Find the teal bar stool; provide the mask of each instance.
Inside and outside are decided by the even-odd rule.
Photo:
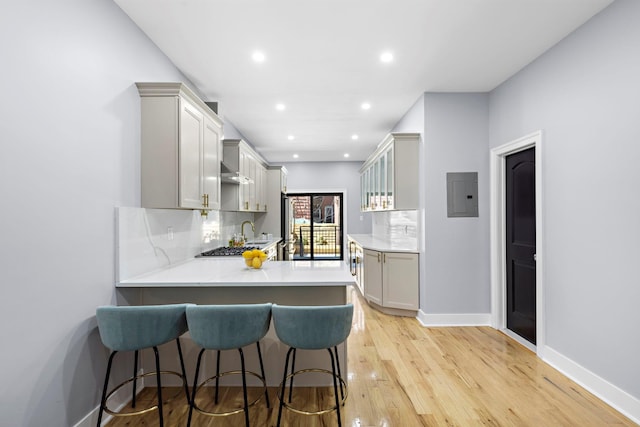
[[[97,308],[96,315],[100,336],[103,344],[111,350],[106,372],[97,425],[100,427],[104,411],[113,416],[129,416],[143,414],[157,409],[159,416],[159,425],[163,427],[163,418],[161,384],[161,374],[176,375],[182,379],[184,389],[188,400],[189,395],[183,358],[179,337],[187,331],[186,308],[191,304],[171,304],[165,305],[130,306],[103,306]],[[110,396],[128,383],[133,382],[132,399],[132,408],[136,407],[136,387],[138,378],[156,375],[157,384],[157,405],[134,412],[128,412],[124,414],[117,413],[107,407],[107,401]],[[119,352],[134,351],[134,368],[132,377],[117,386],[107,393],[110,373],[114,356]],[[158,350],[157,346],[171,341],[176,340],[182,373],[167,371],[161,371]],[[138,375],[138,351],[152,347],[155,355],[156,371]]]
[[[198,356],[191,397],[187,426],[191,425],[193,410],[208,416],[227,416],[244,412],[246,426],[249,427],[249,407],[260,401],[261,395],[252,402],[248,403],[246,373],[262,380],[267,407],[269,403],[263,363],[259,341],[267,334],[271,319],[271,302],[262,304],[204,305],[188,306],[186,311],[190,334],[193,341],[202,348]],[[243,389],[243,407],[225,412],[212,412],[201,409],[196,403],[196,394],[199,389],[215,379],[215,403],[218,403],[218,389],[220,377],[233,374],[241,374]],[[198,385],[198,379],[202,358],[206,350],[217,350],[216,375],[205,380]],[[220,373],[220,351],[237,349],[240,356],[241,370]],[[243,349],[241,348],[254,343],[256,344],[260,365],[261,375],[246,370]]]
[[[280,402],[276,426],[280,425],[283,407],[303,415],[317,415],[326,413],[336,410],[338,426],[341,426],[340,406],[343,406],[348,394],[345,381],[341,376],[337,346],[346,340],[350,333],[353,315],[353,304],[333,306],[283,306],[274,304],[272,308],[272,315],[277,336],[282,342],[291,348],[287,352],[282,382],[279,387],[279,396]],[[318,372],[332,375],[335,400],[335,407],[311,412],[292,406],[291,401],[293,386],[293,380],[295,376],[307,372]],[[316,350],[327,349],[330,355],[332,371],[321,369],[304,369],[295,371],[295,357],[297,349],[310,350]],[[290,380],[289,391],[289,402],[285,402],[284,394],[287,380]],[[293,355],[290,374],[288,376],[290,355]],[[341,396],[338,395],[338,382],[340,384]]]

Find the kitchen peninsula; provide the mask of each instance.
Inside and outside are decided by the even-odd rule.
[[[172,259],[170,263],[166,262],[175,250],[167,245],[184,239],[186,243],[189,239],[177,225],[173,225],[175,237],[162,248],[158,246],[163,239],[160,233],[153,231],[155,227],[166,231],[167,225],[159,220],[169,217],[172,224],[180,224],[175,217],[185,213],[146,211],[142,209],[120,208],[118,213],[119,233],[119,265],[116,286],[119,305],[141,305],[179,303],[212,304],[238,304],[271,302],[286,305],[338,305],[347,303],[349,286],[355,282],[345,261],[268,261],[259,269],[247,268],[242,257],[193,257]],[[268,385],[276,386],[281,379],[283,362],[288,348],[278,340],[272,327],[261,343]],[[330,363],[324,352],[301,352],[296,363],[301,367],[310,366],[330,369]],[[197,349],[186,333],[181,340],[183,347],[188,375],[192,378]],[[221,370],[234,370],[238,368],[236,357],[230,354],[222,357]],[[255,349],[247,349],[247,368],[254,371],[258,369]],[[153,366],[152,352],[142,354],[142,367]],[[347,365],[347,349],[345,344],[338,347],[342,364]],[[176,357],[169,357],[167,362],[176,364],[167,368],[178,368]],[[163,351],[171,353],[174,346],[166,346]],[[150,226],[151,239],[146,233],[147,222]],[[306,379],[302,378],[298,385],[306,385]],[[186,229],[190,228],[189,221],[184,221]]]
[[[338,305],[347,303],[347,288],[355,281],[344,261],[269,261],[260,269],[251,269],[245,266],[242,257],[226,257],[221,259],[193,259],[180,264],[117,283],[118,292],[139,292],[136,299],[142,304],[162,304],[188,302],[199,304],[240,304],[269,302],[286,305]],[[279,341],[272,327],[262,341],[264,362],[268,386],[276,386],[281,379],[283,363],[288,347]],[[295,366],[330,368],[329,360],[325,352],[300,352]],[[195,366],[195,344],[188,339],[182,339],[187,368],[190,377],[189,367]],[[222,357],[222,370],[237,370],[237,359]],[[341,363],[347,367],[347,347],[345,343],[338,347]],[[257,371],[257,360],[252,353],[247,360],[248,369]],[[143,366],[153,366],[152,354],[143,354]],[[309,385],[304,377],[296,385]],[[170,346],[164,350],[172,351]]]

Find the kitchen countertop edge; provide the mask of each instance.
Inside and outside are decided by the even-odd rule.
[[[385,252],[396,252],[419,253],[419,250],[414,246],[410,247],[408,243],[404,242],[391,241],[390,239],[384,239],[368,234],[348,234],[347,237],[357,243],[364,248]]]
[[[227,257],[220,258],[214,257],[193,259],[164,269],[121,281],[116,283],[116,288],[173,287],[194,287],[198,288],[209,287],[234,287],[238,288],[259,287],[283,287],[346,286],[354,283],[354,279],[350,272],[347,264],[343,261],[272,261],[265,263],[262,269],[251,269],[242,265],[244,259],[236,257],[231,258]]]

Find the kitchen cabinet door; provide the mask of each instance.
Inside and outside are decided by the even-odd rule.
[[[179,197],[179,207],[197,209],[205,206],[206,198],[202,189],[202,155],[204,116],[197,108],[185,100],[181,100],[180,114],[179,155],[179,172],[180,176]]]
[[[202,165],[203,192],[206,196],[207,207],[210,209],[220,209],[220,192],[221,188],[220,177],[220,164],[222,157],[221,128],[218,124],[205,116],[204,121],[204,129]]]
[[[366,278],[366,283],[364,287],[365,294],[365,298],[370,301],[383,307],[383,287],[382,262],[382,253],[368,249],[364,249],[364,274]]]
[[[267,208],[267,203],[266,199],[267,193],[267,185],[266,168],[256,160],[256,181],[255,185],[256,189],[256,211],[261,212],[266,212]]]
[[[355,277],[356,283],[359,288],[362,295],[364,296],[365,294],[364,267],[363,250],[361,246],[356,243],[355,246]]]
[[[382,266],[383,276],[382,280],[383,284],[383,293],[382,300],[385,307],[409,310],[418,310],[419,306],[419,281],[418,277],[419,273],[418,254],[412,253],[386,252],[382,254],[383,258]]]

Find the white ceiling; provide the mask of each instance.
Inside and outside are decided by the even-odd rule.
[[[186,76],[190,79],[207,101],[218,101],[220,116],[235,126],[269,162],[290,162],[294,153],[299,155],[298,161],[364,160],[423,92],[484,92],[492,90],[612,2],[606,0],[114,0]],[[378,59],[383,51],[393,52],[394,61],[385,64]],[[253,62],[252,55],[258,49],[267,57],[263,63]],[[277,102],[287,105],[284,111],[274,109]],[[369,111],[360,109],[363,101],[371,104]],[[357,141],[350,139],[353,133],[360,135]]]

